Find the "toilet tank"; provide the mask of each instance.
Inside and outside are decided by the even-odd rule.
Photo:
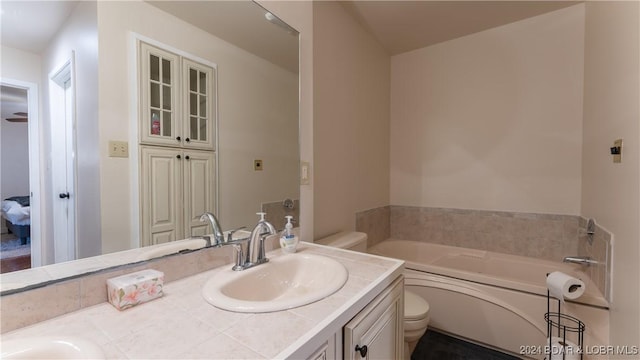
[[[345,232],[340,232],[327,237],[315,240],[315,243],[339,248],[361,252],[367,252],[367,234],[362,232],[344,231]]]

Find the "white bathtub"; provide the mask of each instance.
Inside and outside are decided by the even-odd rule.
[[[547,310],[546,274],[555,271],[561,271],[581,279],[586,285],[586,293],[575,302],[566,302],[562,307],[562,312],[577,317],[586,324],[585,346],[607,345],[608,341],[608,304],[598,289],[578,265],[457,247],[403,240],[390,239],[367,249],[371,253],[405,260],[405,286],[430,302],[430,327],[516,354],[524,354],[534,358],[543,358],[536,347],[545,344],[547,330],[544,315]],[[555,301],[551,310],[556,312]],[[586,355],[585,359],[595,358]]]

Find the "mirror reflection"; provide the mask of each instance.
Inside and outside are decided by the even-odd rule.
[[[214,1],[42,2],[2,1],[2,182],[0,190],[3,201],[2,222],[3,272],[85,258],[212,233],[209,227],[198,219],[205,210],[215,213],[224,230],[255,226],[258,211],[267,211],[269,220],[281,230],[285,215],[293,214],[297,221],[299,205],[298,82],[298,37],[296,31],[252,1],[218,2]],[[10,264],[4,259],[10,247],[22,249],[22,264]]]

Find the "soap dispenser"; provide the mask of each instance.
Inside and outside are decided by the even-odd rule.
[[[280,245],[282,249],[285,253],[295,253],[299,241],[298,237],[293,232],[293,226],[292,222],[293,216],[285,216],[287,223],[285,224],[285,228],[282,233],[280,239]]]

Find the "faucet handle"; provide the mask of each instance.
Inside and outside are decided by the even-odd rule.
[[[233,234],[238,231],[246,228],[246,226],[242,226],[228,231],[227,238],[227,242],[229,242],[233,241]]]
[[[265,221],[265,219],[266,213],[264,212],[257,212],[256,215],[260,216],[260,218],[259,222],[261,222]]]

